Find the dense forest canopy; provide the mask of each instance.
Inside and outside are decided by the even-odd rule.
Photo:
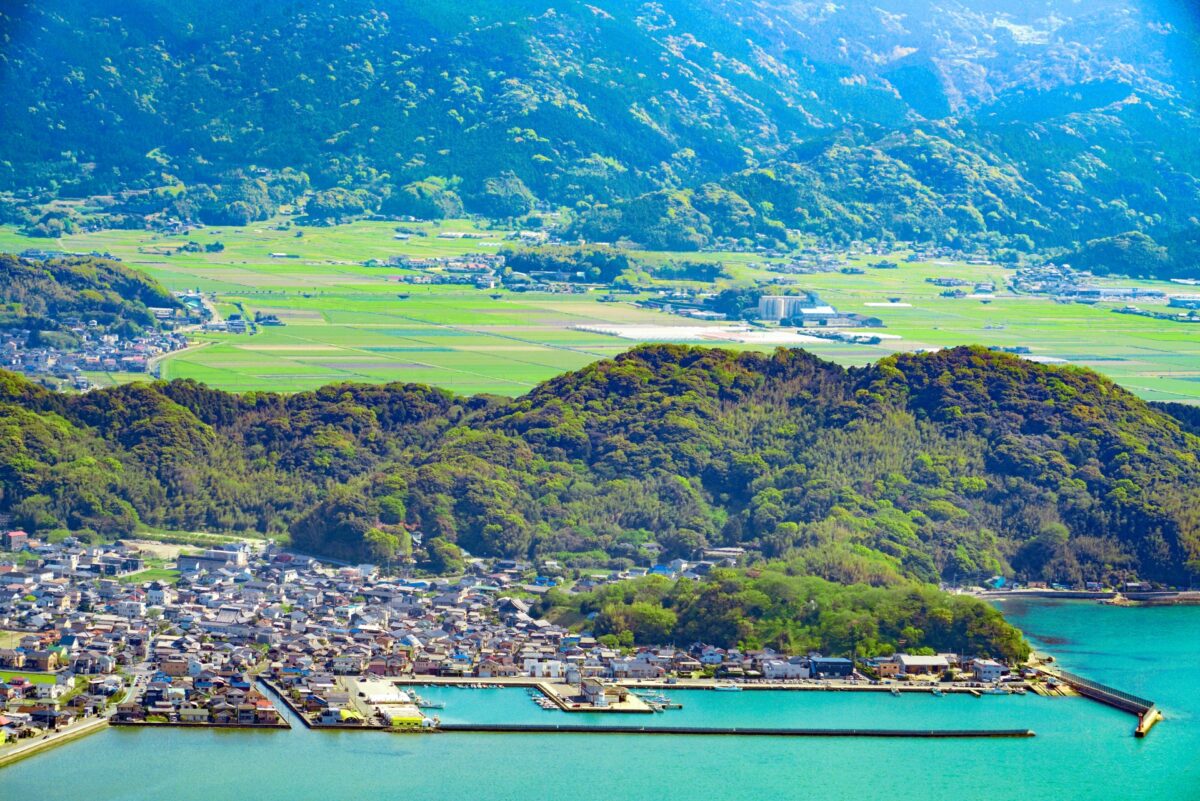
[[[546,382],[522,398],[462,397],[424,386],[342,384],[293,395],[224,393],[187,381],[122,386],[71,396],[49,392],[9,373],[0,382],[0,510],[39,533],[63,528],[116,536],[143,524],[173,528],[288,533],[301,551],[349,559],[414,559],[431,566],[458,560],[460,548],[477,555],[554,556],[569,565],[646,565],[653,555],[693,557],[704,546],[743,546],[756,558],[786,559],[794,573],[883,587],[903,580],[976,582],[996,574],[1071,582],[1139,577],[1184,585],[1200,575],[1200,468],[1194,419],[1175,419],[1090,371],[1046,366],[974,347],[891,357],[869,367],[846,369],[796,349],[764,354],[672,346],[643,347]]]
[[[898,582],[887,586],[841,585],[803,574],[805,566],[774,562],[752,571],[716,569],[697,582],[654,576],[607,585],[587,593],[568,594],[552,589],[539,603],[541,611],[568,620],[581,616],[592,616],[592,630],[604,642],[646,644],[706,642],[722,647],[769,647],[785,653],[816,653],[865,656],[887,655],[902,650],[912,653],[955,652],[997,656],[1013,662],[1027,658],[1030,647],[994,607],[972,596],[948,594],[914,582]]]
[[[366,213],[441,217],[470,212],[512,220],[544,204],[574,209],[573,233],[601,242],[625,239],[656,248],[692,249],[734,240],[774,246],[793,228],[841,241],[863,238],[901,239],[1010,249],[1073,248],[1118,234],[1144,233],[1164,252],[1116,248],[1145,265],[1167,258],[1166,272],[1196,276],[1192,231],[1200,214],[1197,11],[1189,0],[850,0],[835,4],[732,0],[508,0],[465,3],[355,0],[318,4],[190,2],[151,0],[17,0],[0,9],[0,117],[0,189],[15,192],[0,213],[45,236],[60,232],[71,220],[21,209],[21,199],[92,196],[107,206],[111,225],[134,225],[156,210],[221,224],[250,222],[297,202],[312,221],[335,221]]]

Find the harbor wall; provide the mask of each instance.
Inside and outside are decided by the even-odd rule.
[[[641,734],[714,736],[719,735],[793,737],[925,738],[1024,738],[1036,736],[1030,729],[940,730],[921,729],[903,730],[881,729],[815,729],[736,727],[720,727],[704,728],[665,726],[658,727],[615,725],[594,726],[565,724],[443,724],[433,732],[514,733]]]

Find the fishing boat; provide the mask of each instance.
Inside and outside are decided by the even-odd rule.
[[[417,707],[421,709],[445,709],[445,702],[428,700],[418,695],[414,696],[414,702]]]
[[[986,695],[1007,695],[1011,693],[1008,689],[999,687],[989,687],[981,690],[981,694]]]
[[[898,698],[901,694],[898,688],[891,688],[890,692],[894,696]]]
[[[731,683],[716,684],[712,689],[716,691],[739,692],[743,689],[738,685],[730,682]]]
[[[939,688],[935,687],[930,691],[934,697],[944,697],[945,693]]]

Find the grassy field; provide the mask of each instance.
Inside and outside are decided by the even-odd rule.
[[[151,568],[121,577],[120,581],[124,583],[139,584],[152,581],[157,581],[168,584],[175,584],[178,580],[180,575],[180,571],[175,569],[157,568]]]
[[[825,274],[802,277],[800,285],[820,292],[822,299],[842,310],[879,316],[887,323],[886,332],[903,338],[884,347],[908,350],[968,344],[1029,348],[1033,357],[1063,361],[1103,373],[1147,399],[1200,402],[1200,325],[1178,323],[1113,312],[1122,304],[1059,304],[1046,297],[997,295],[991,302],[940,297],[941,288],[924,280],[933,277],[957,277],[973,281],[994,280],[999,287],[1006,270],[958,264],[902,263],[898,270],[867,270],[864,275]],[[1164,282],[1136,281],[1139,286],[1154,287],[1178,293],[1188,288]],[[909,306],[872,306],[866,304],[888,303],[889,297]],[[1156,308],[1140,300],[1138,307]],[[1125,285],[1135,282],[1113,281]]]
[[[54,674],[20,671],[8,671],[0,670],[0,682],[6,682],[15,677],[23,677],[34,684],[54,684],[57,679]]]
[[[413,286],[396,282],[404,269],[362,266],[364,261],[397,255],[438,256],[495,251],[504,245],[504,231],[486,231],[483,239],[438,239],[440,231],[480,231],[467,221],[419,225],[429,236],[396,241],[392,222],[362,222],[330,228],[295,228],[266,223],[240,228],[208,228],[182,236],[160,236],[141,231],[108,231],[65,237],[58,242],[25,238],[11,228],[0,228],[0,251],[53,246],[69,251],[108,252],[153,275],[171,289],[216,292],[219,310],[279,315],[285,327],[261,327],[258,335],[201,334],[199,345],[168,358],[161,367],[164,378],[193,378],[226,390],[305,390],[336,381],[407,381],[440,385],[460,393],[522,394],[540,381],[632,347],[630,340],[575,330],[573,326],[595,324],[697,325],[692,321],[619,303],[597,303],[597,296],[498,292],[453,286]],[[1062,305],[1042,297],[998,297],[992,301],[944,298],[926,279],[939,276],[1002,282],[1003,269],[952,263],[905,263],[895,270],[871,270],[863,258],[864,275],[834,273],[789,277],[798,287],[819,292],[823,300],[843,310],[882,317],[892,338],[875,347],[818,342],[804,347],[843,364],[864,364],[892,352],[966,344],[1030,348],[1032,356],[1089,367],[1109,376],[1148,399],[1200,402],[1200,327],[1113,313],[1111,306]],[[686,258],[723,260],[737,281],[763,281],[781,277],[754,265],[762,259],[749,254],[687,254]],[[187,240],[226,245],[221,253],[177,253]],[[103,384],[134,379],[127,373],[90,376]],[[672,254],[638,254],[651,261],[669,258]],[[297,258],[272,258],[271,253],[294,254]]]
[[[160,558],[176,559],[181,551],[189,552],[224,544],[261,540],[264,536],[258,532],[243,532],[237,535],[195,531],[185,531],[158,529],[142,527],[136,531],[135,539],[129,540],[140,549],[153,553]],[[286,543],[286,535],[278,534],[272,536],[276,543]]]

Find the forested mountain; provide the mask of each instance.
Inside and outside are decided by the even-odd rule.
[[[6,373],[0,392],[0,508],[25,527],[124,533],[140,522],[169,527],[290,532],[296,548],[333,557],[391,559],[414,548],[417,560],[441,568],[462,548],[479,555],[553,555],[575,565],[647,558],[652,544],[668,555],[690,555],[704,545],[741,545],[764,557],[786,559],[792,571],[845,583],[984,579],[995,573],[1070,581],[1136,576],[1183,584],[1200,573],[1200,512],[1193,501],[1200,486],[1200,440],[1178,421],[1090,371],[1045,366],[975,348],[891,357],[869,367],[846,369],[795,349],[766,354],[661,346],[644,347],[547,382],[520,399],[462,398],[418,385],[334,385],[311,393],[230,395],[187,382],[130,385],[73,396],[53,394]]]
[[[776,243],[786,226],[839,239],[883,237],[1017,248],[1070,247],[1119,233],[1142,231],[1164,244],[1195,226],[1200,204],[1196,10],[1188,0],[851,0],[834,4],[772,0],[565,0],[483,0],[467,3],[352,0],[323,4],[142,0],[16,0],[0,10],[0,108],[6,134],[0,142],[0,189],[71,197],[174,185],[172,192],[117,197],[110,208],[121,223],[159,209],[216,222],[245,222],[305,196],[310,217],[329,220],[364,212],[437,216],[471,211],[495,217],[523,216],[539,201],[577,210],[575,232],[596,240],[628,239],[656,247],[695,248],[725,237]]]

